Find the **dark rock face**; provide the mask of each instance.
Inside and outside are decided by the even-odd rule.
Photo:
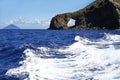
[[[68,14],[70,13],[66,14],[61,14],[56,16],[51,20],[50,29],[67,29],[67,27],[68,29],[67,24],[71,18],[72,17]]]
[[[120,1],[118,0],[96,0],[96,1],[92,3],[83,9],[75,12],[62,14],[56,16],[52,18],[51,23],[49,29],[97,29],[95,30],[102,29],[120,29],[120,3],[119,3]],[[75,21],[75,25],[73,26],[68,27],[67,24],[68,23],[70,19],[74,19]]]

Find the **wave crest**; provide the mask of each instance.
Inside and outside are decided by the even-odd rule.
[[[119,46],[115,47],[115,42],[116,42],[120,43],[120,35],[116,35],[106,34],[105,35],[102,39],[97,39],[99,40],[92,41],[84,37],[79,36],[75,36],[75,39],[73,40],[77,41],[68,46],[64,46],[64,48],[60,48],[54,49],[46,47],[40,47],[36,48],[36,50],[31,49],[27,49],[23,52],[25,56],[24,55],[24,60],[19,63],[23,66],[21,66],[7,71],[6,75],[11,76],[15,76],[18,78],[28,80],[38,80],[36,79],[45,80],[76,80],[80,79],[83,80],[93,80],[97,79],[102,80],[113,80],[120,79],[120,58],[119,60],[120,52],[120,48]],[[120,45],[120,44],[116,44],[119,45]]]

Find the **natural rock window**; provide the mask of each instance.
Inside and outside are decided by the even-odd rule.
[[[69,27],[71,27],[75,25],[75,20],[74,19],[70,19],[67,25]]]
[[[86,30],[90,29],[89,30],[93,29],[97,30],[104,29],[109,29],[111,30],[116,29],[120,29],[120,0],[94,0],[96,1],[92,3],[88,6],[84,8],[74,12],[67,13],[56,15],[56,16],[52,18],[49,29],[71,29],[78,30],[76,29],[82,30]]]

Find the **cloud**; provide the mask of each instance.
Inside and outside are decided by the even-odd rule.
[[[14,20],[11,20],[5,23],[6,24],[14,24]]]
[[[17,25],[24,29],[25,28],[29,28],[27,29],[31,28],[29,29],[35,29],[33,28],[38,29],[36,28],[40,29],[44,29],[48,28],[48,27],[50,23],[50,21],[48,20],[42,20],[39,18],[29,19],[22,17],[17,18],[12,20],[8,20],[10,21],[5,22],[6,25],[13,24]]]

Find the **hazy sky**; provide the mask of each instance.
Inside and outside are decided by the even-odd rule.
[[[37,29],[48,28],[49,23],[52,17],[56,15],[57,14],[68,12],[70,12],[78,10],[84,7],[90,3],[94,1],[95,0],[0,0],[0,28],[2,28],[7,25],[10,24],[15,24],[21,28]]]

